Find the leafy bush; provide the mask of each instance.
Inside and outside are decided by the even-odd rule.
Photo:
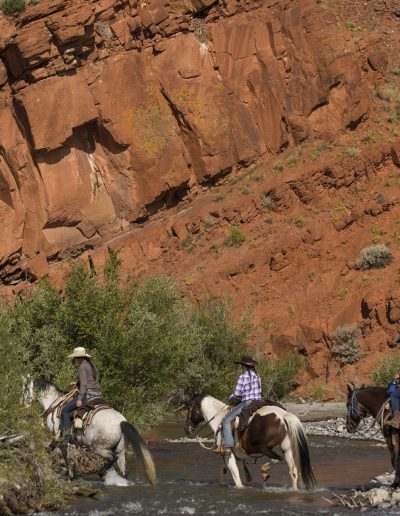
[[[383,244],[379,244],[364,248],[361,252],[361,256],[356,263],[356,268],[364,270],[374,268],[382,268],[391,263],[393,256],[391,252],[387,246]]]
[[[226,246],[233,246],[238,247],[242,245],[246,238],[245,234],[241,231],[239,227],[235,226],[231,226],[229,229],[229,233],[224,242]]]
[[[351,364],[358,361],[359,357],[359,346],[357,339],[359,332],[357,325],[344,325],[336,328],[334,334],[334,338],[332,350],[333,354],[338,356],[342,364]]]
[[[371,371],[370,376],[372,381],[374,385],[384,387],[388,386],[393,379],[396,373],[400,372],[400,355],[398,354],[391,357],[388,357],[384,359]]]
[[[229,378],[234,381],[235,371],[231,363],[245,351],[247,325],[242,321],[230,321],[228,304],[212,298],[196,305],[190,303],[171,280],[164,278],[152,278],[139,285],[131,285],[125,289],[119,286],[113,274],[109,274],[103,284],[81,267],[77,267],[69,277],[63,296],[45,282],[15,306],[4,312],[4,329],[0,329],[3,343],[9,334],[10,346],[19,343],[12,351],[21,355],[20,360],[12,360],[5,366],[11,378],[15,371],[14,362],[21,365],[23,371],[54,381],[64,389],[76,374],[67,356],[74,347],[83,346],[90,350],[98,367],[104,394],[114,406],[140,427],[155,423],[165,412],[173,401],[180,402],[187,395],[203,390],[220,396],[228,394],[227,387]]]
[[[300,216],[297,216],[293,219],[293,223],[297,226],[299,227],[303,227],[305,223],[305,218],[303,216],[299,215]]]
[[[3,0],[0,5],[0,9],[4,14],[8,15],[15,14],[15,13],[23,11],[25,8],[25,0]]]
[[[273,399],[281,399],[288,395],[293,389],[296,383],[296,379],[299,373],[304,366],[304,358],[297,353],[293,352],[289,352],[274,360],[269,357],[262,357],[256,355],[258,362],[257,369],[261,377],[263,390],[263,396]]]

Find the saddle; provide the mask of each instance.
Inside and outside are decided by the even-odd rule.
[[[103,410],[112,408],[107,401],[100,397],[96,397],[89,400],[81,407],[77,409],[72,413],[73,425],[75,429],[79,429],[84,432],[91,422],[94,416],[99,412]]]
[[[277,406],[283,409],[285,408],[279,403],[269,399],[265,399],[261,400],[255,400],[250,404],[243,409],[239,415],[238,432],[244,432],[247,428],[249,424],[249,421],[251,417],[256,411],[265,406]]]

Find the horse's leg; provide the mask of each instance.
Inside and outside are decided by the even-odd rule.
[[[298,477],[298,473],[297,469],[292,452],[290,440],[287,434],[280,446],[284,454],[287,463],[289,468],[289,472],[292,479],[292,488],[297,491]]]
[[[394,482],[393,482],[391,487],[396,488],[400,487],[400,467],[399,444],[399,432],[397,431],[393,431],[392,434],[393,454],[393,458],[395,473],[395,477]]]
[[[242,484],[237,464],[235,456],[232,452],[228,457],[227,464],[228,467],[232,475],[234,481],[237,488],[244,488],[244,485]]]
[[[227,467],[225,465],[221,468],[220,472],[219,481],[220,484],[223,484],[225,479],[225,476],[227,472]]]
[[[101,479],[103,479],[108,471],[113,467],[118,458],[117,455],[109,450],[104,450],[104,452],[101,456],[104,458],[108,459],[104,466],[103,466],[99,472],[99,475]]]
[[[246,461],[243,461],[243,465],[246,481],[247,482],[251,482],[252,480],[252,476],[245,462]]]
[[[114,452],[117,457],[117,463],[119,470],[121,474],[124,478],[127,478],[128,474],[128,472],[126,466],[126,455],[125,457],[126,447],[125,438],[122,436],[117,446],[114,451]]]
[[[392,437],[391,433],[385,435],[385,439],[389,452],[390,452],[391,460],[392,467],[395,468],[394,448],[394,446],[392,441]]]
[[[69,479],[72,480],[75,478],[75,474],[73,466],[70,460],[69,459],[68,447],[69,447],[68,443],[61,443],[60,447],[62,454],[67,470]]]
[[[262,465],[260,469],[261,469],[261,473],[263,482],[265,484],[270,477],[270,463],[268,462]]]
[[[117,459],[117,464],[121,474],[125,479],[127,478],[128,474],[126,466],[125,450],[121,452],[120,452]]]

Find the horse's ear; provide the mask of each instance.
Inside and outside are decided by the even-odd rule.
[[[347,384],[348,394],[351,394],[353,389],[352,388],[350,384],[349,383]]]

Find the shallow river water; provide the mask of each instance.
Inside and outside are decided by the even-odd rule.
[[[376,442],[324,437],[310,437],[311,458],[318,485],[314,492],[292,491],[286,462],[271,465],[271,477],[265,488],[261,484],[260,467],[264,460],[249,466],[254,479],[244,490],[235,489],[228,473],[222,486],[219,482],[219,475],[222,459],[183,437],[182,425],[175,423],[165,423],[146,436],[150,442],[150,448],[157,466],[158,482],[157,487],[149,487],[139,479],[134,462],[130,465],[129,486],[104,486],[96,481],[103,493],[99,498],[83,500],[69,509],[58,514],[74,516],[85,514],[94,516],[141,514],[283,514],[288,515],[319,514],[348,514],[344,508],[332,506],[325,498],[334,499],[333,493],[350,493],[351,489],[366,484],[375,476],[391,470],[387,450]],[[378,514],[371,510],[362,514]],[[385,509],[384,514],[391,514]]]

